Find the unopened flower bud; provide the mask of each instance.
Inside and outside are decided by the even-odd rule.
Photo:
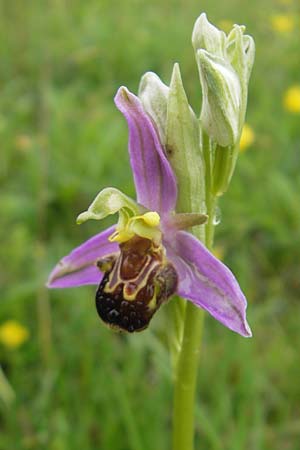
[[[208,21],[205,13],[202,13],[197,20],[194,26],[192,37],[192,42],[196,55],[199,49],[204,49],[213,54],[217,55],[221,57],[224,55],[226,36],[223,31],[219,30]]]
[[[244,26],[235,25],[228,36],[208,22],[206,15],[202,14],[196,22],[192,36],[192,40],[196,55],[203,95],[203,101],[201,113],[202,126],[206,133],[221,147],[235,146],[239,140],[245,118],[247,99],[248,84],[254,60],[255,48],[253,38],[243,34],[245,30]]]
[[[241,88],[239,79],[236,73],[228,62],[224,59],[209,53],[204,50],[199,50],[197,54],[203,95],[203,101],[200,119],[204,129],[209,136],[220,145],[224,147],[233,145],[238,141],[240,129],[239,116],[241,105]]]
[[[146,112],[150,115],[156,126],[158,131],[161,142],[164,145],[166,141],[166,131],[167,109],[167,105],[169,89],[160,79],[155,73],[151,72],[145,73],[140,82],[139,91],[139,97],[141,101]]]

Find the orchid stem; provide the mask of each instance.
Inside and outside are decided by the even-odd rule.
[[[204,311],[194,306],[192,302],[187,302],[185,315],[183,339],[181,349],[179,354],[175,380],[174,392],[173,427],[173,450],[194,450],[195,417],[195,400],[197,377],[204,321]],[[206,242],[208,247],[211,248],[213,242],[214,232],[214,222],[213,217],[208,221],[206,228]],[[208,214],[215,210],[215,201],[208,206]]]
[[[204,311],[195,307],[191,302],[187,302],[184,329],[184,333],[181,350],[178,361],[174,390],[173,430],[173,450],[194,450],[194,422],[195,396],[198,364],[201,345],[202,331],[203,327]]]
[[[203,330],[204,318],[204,311],[194,306],[192,302],[187,302],[184,323],[184,327],[182,343],[178,358],[175,377],[174,394],[173,419],[173,450],[194,450],[195,418],[195,398],[199,360]],[[217,198],[212,193],[212,175],[211,144],[208,136],[204,135],[202,145],[204,158],[206,167],[206,202],[208,221],[205,227],[205,238],[198,233],[197,237],[205,241],[206,247],[211,250],[213,245],[215,220],[214,221]]]
[[[206,225],[205,236],[205,241],[206,247],[210,250],[212,250],[213,246],[214,237],[215,225],[215,218],[217,202],[217,197],[212,195],[210,195],[208,200],[207,203],[207,210],[208,220]]]
[[[186,309],[182,344],[178,359],[174,390],[173,430],[173,450],[194,450],[195,416],[195,400],[197,377],[204,321],[204,311],[194,306],[191,302],[187,302]],[[206,226],[206,241],[210,248],[213,242],[214,232],[214,222],[212,217],[208,222]],[[208,208],[208,213],[214,211],[215,204],[213,201]],[[209,217],[213,216],[210,213]]]

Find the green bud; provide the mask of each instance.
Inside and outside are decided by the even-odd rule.
[[[203,129],[215,143],[222,147],[234,146],[238,143],[244,122],[247,102],[248,83],[254,60],[255,48],[253,39],[249,35],[244,35],[245,26],[234,25],[228,36],[208,22],[205,14],[201,14],[197,20],[193,31],[192,40],[196,55],[203,95],[203,103],[201,113],[201,120]]]
[[[225,51],[226,36],[223,31],[219,30],[208,21],[205,13],[202,13],[197,20],[194,26],[192,37],[192,42],[196,55],[199,49],[204,49],[213,54],[217,56],[224,57]]]
[[[147,72],[142,78],[140,82],[139,89],[139,97],[142,103],[145,110],[151,117],[156,125],[160,138],[162,144],[164,145],[166,141],[166,131],[167,109],[167,102],[169,89],[160,79],[155,73],[151,72]]]
[[[245,26],[234,25],[228,36],[208,22],[206,15],[202,14],[196,21],[193,32],[192,41],[195,51],[202,90],[201,127],[204,135],[208,136],[209,147],[214,148],[214,152],[209,154],[206,166],[209,189],[215,197],[221,195],[227,190],[233,173],[238,155],[238,146],[245,118],[249,80],[254,60],[255,48],[253,39],[249,36],[244,34]]]
[[[248,85],[254,61],[255,53],[255,46],[253,38],[247,35],[243,35],[245,28],[244,26],[234,25],[234,27],[227,37],[226,46],[227,57],[239,77],[241,85],[241,96],[242,98],[240,112],[240,133],[241,133],[245,118],[248,92]]]
[[[243,35],[245,28],[244,26],[234,25],[234,27],[229,34],[226,40],[226,50],[228,58],[233,67],[239,75],[240,79],[248,84],[254,61],[255,53],[255,46],[254,41],[252,37],[248,35]]]
[[[241,87],[239,79],[229,62],[204,50],[198,50],[197,57],[199,68],[203,96],[201,113],[200,118],[202,126],[206,133],[216,142],[220,145],[225,147],[233,144],[238,141],[240,132],[240,126],[239,117],[241,105]]]

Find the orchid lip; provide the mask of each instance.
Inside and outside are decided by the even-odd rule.
[[[146,328],[155,313],[160,307],[176,290],[178,277],[173,265],[166,261],[164,249],[160,247],[155,247],[149,239],[136,236],[120,245],[120,254],[109,261],[99,262],[99,268],[105,269],[103,278],[96,293],[96,305],[99,316],[107,324],[118,330],[131,332],[140,331]]]

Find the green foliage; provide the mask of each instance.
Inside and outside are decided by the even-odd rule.
[[[237,276],[249,300],[249,321],[255,334],[253,340],[244,340],[207,317],[198,392],[198,448],[217,450],[300,450],[299,388],[300,240],[300,152],[299,117],[283,110],[282,96],[287,87],[299,81],[299,26],[291,33],[279,34],[270,28],[271,14],[290,13],[297,19],[296,1],[285,4],[268,0],[243,3],[233,0],[221,4],[217,1],[130,0],[116,3],[106,0],[54,0],[45,2],[16,0],[0,4],[0,126],[1,146],[0,161],[1,205],[0,240],[1,324],[9,319],[17,320],[29,329],[30,338],[16,350],[0,347],[0,363],[15,393],[15,399],[8,403],[0,398],[0,449],[29,450],[140,450],[167,449],[169,445],[172,383],[169,357],[159,337],[162,314],[154,319],[151,329],[139,335],[127,337],[115,334],[101,325],[95,312],[93,288],[47,292],[43,287],[49,271],[61,256],[99,230],[99,223],[88,223],[79,228],[75,222],[77,215],[87,207],[98,192],[106,186],[113,186],[135,197],[127,153],[127,131],[125,121],[113,104],[113,95],[121,84],[137,92],[140,76],[149,69],[155,71],[169,84],[173,62],[179,61],[188,96],[196,111],[200,111],[200,95],[197,71],[190,39],[194,21],[203,10],[214,23],[224,19],[246,24],[247,30],[256,40],[257,56],[250,86],[247,121],[255,131],[256,140],[251,149],[241,154],[230,190],[221,202],[222,220],[217,230],[216,245],[225,248],[224,258]]]

